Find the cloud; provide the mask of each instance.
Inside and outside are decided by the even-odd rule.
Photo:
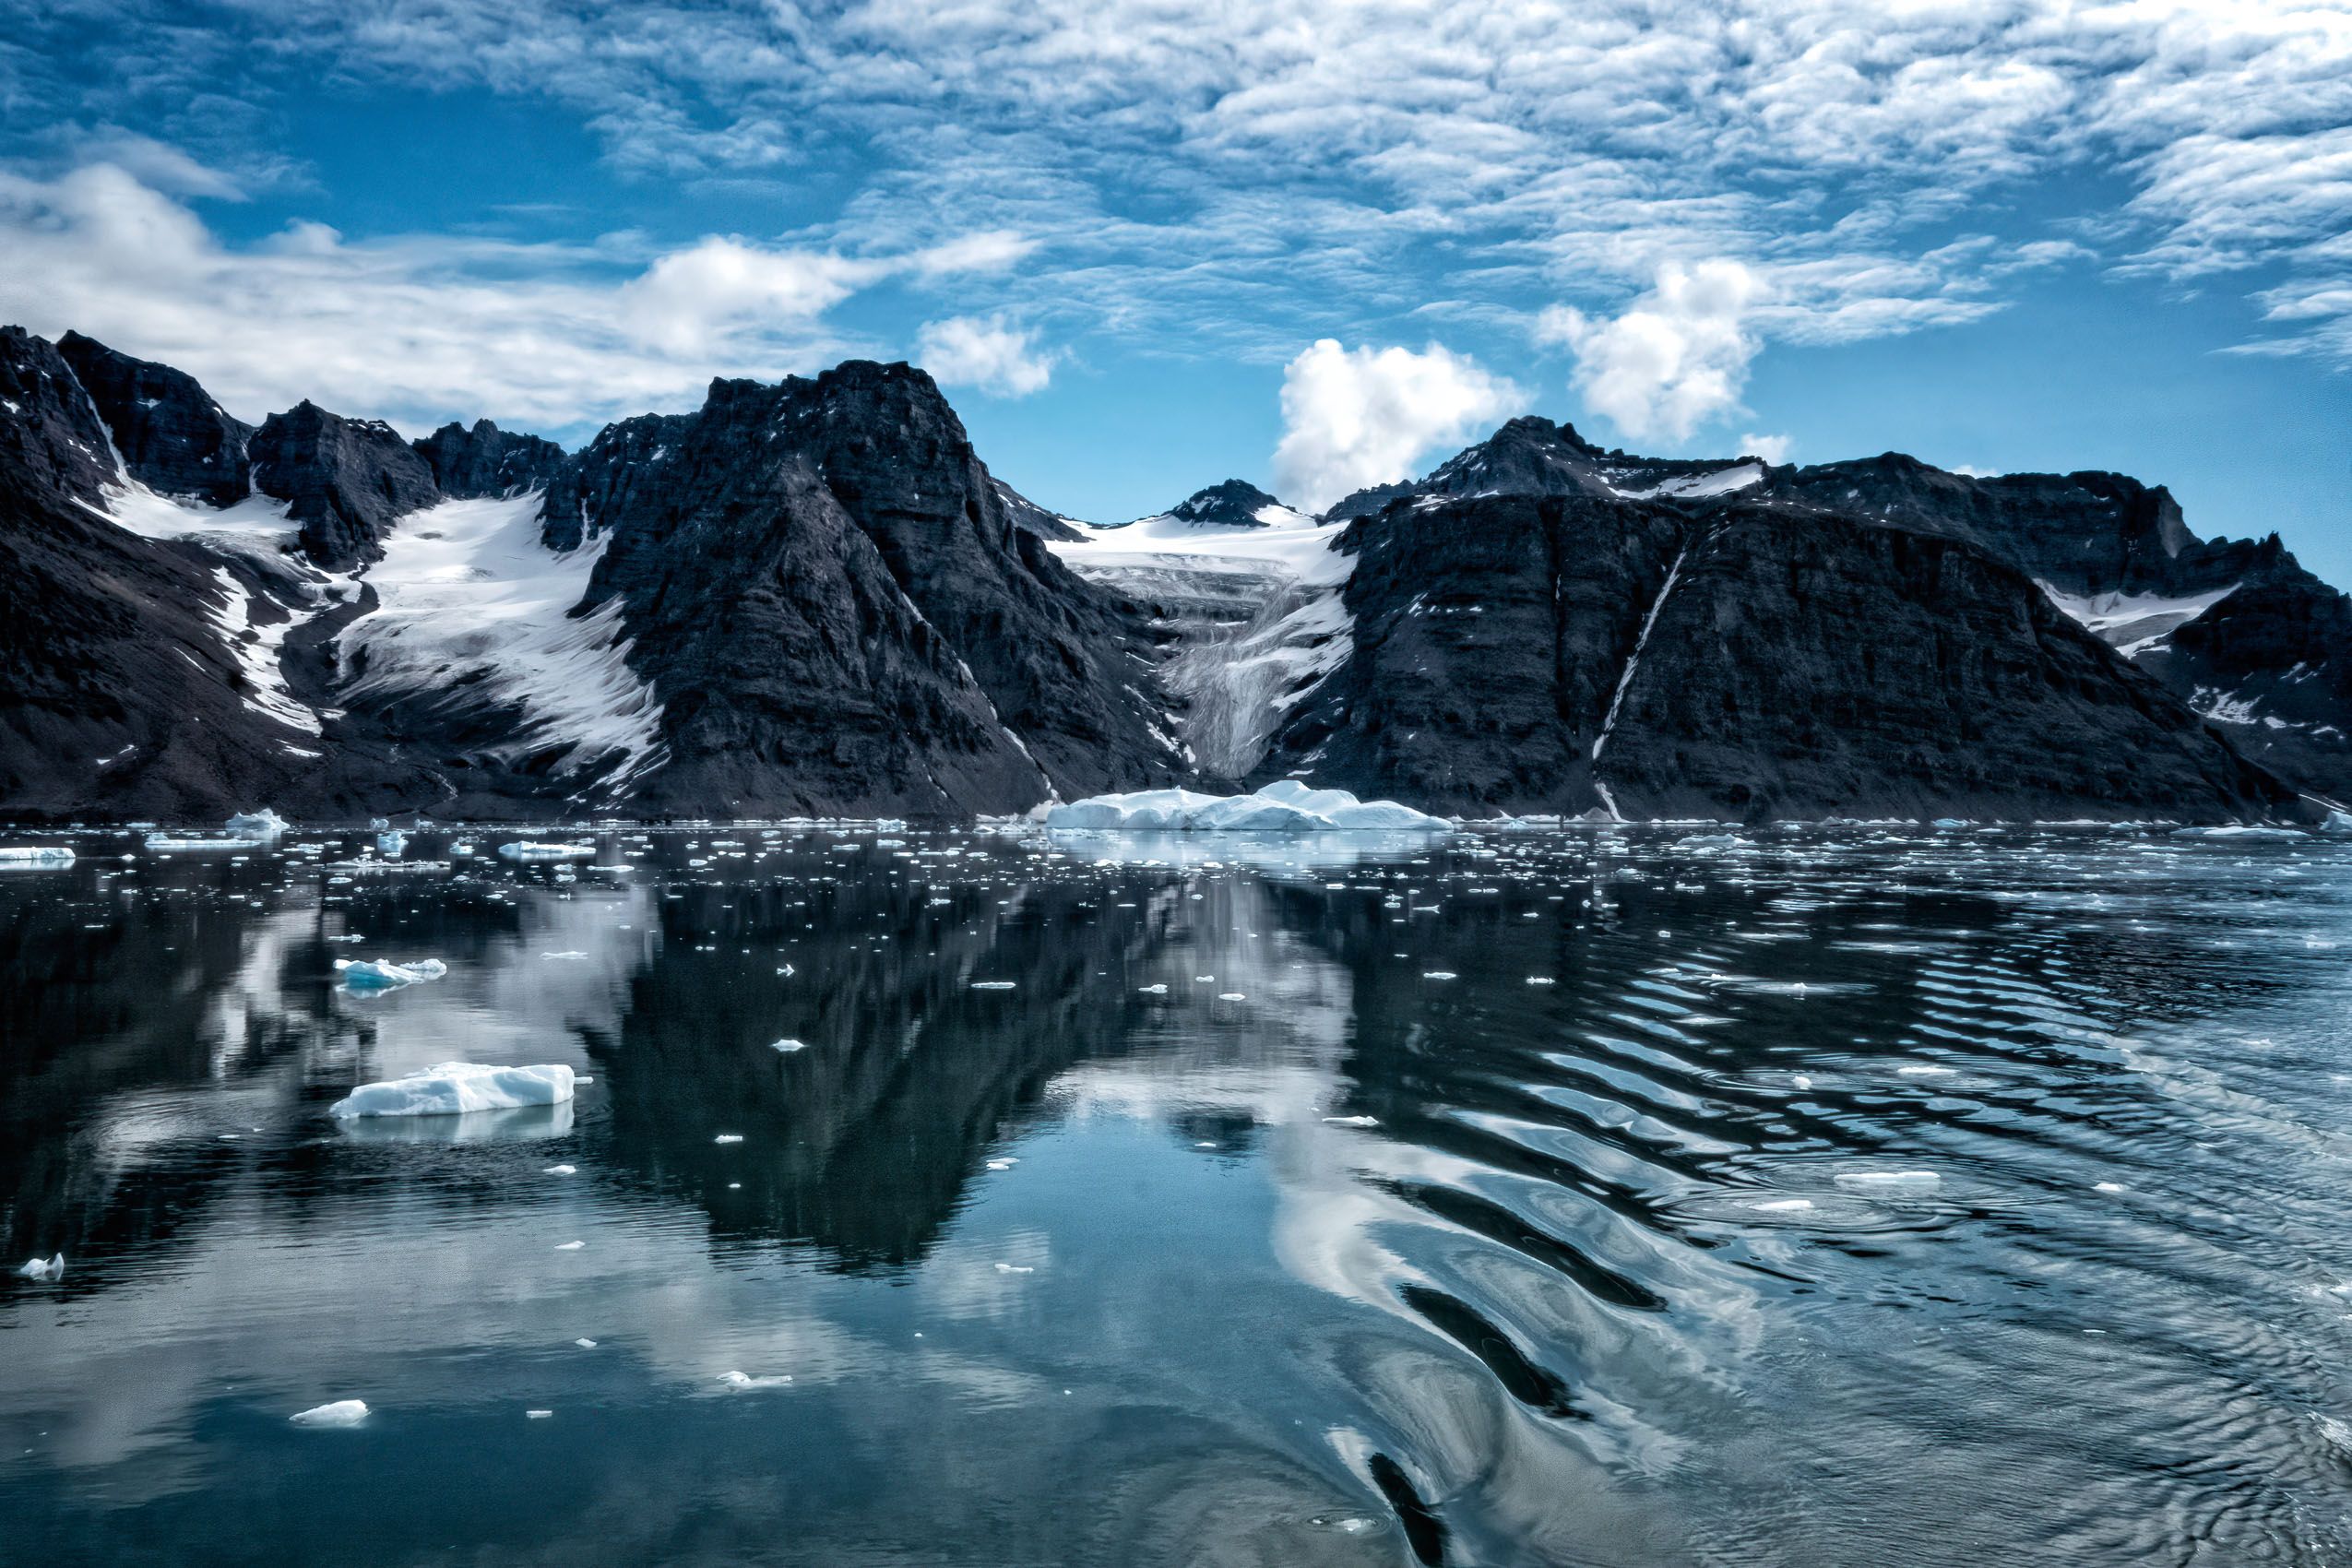
[[[1019,398],[1043,390],[1050,382],[1054,355],[1037,350],[1037,332],[1007,327],[1001,315],[981,319],[961,316],[924,323],[919,332],[918,355],[920,362],[942,386],[971,386],[992,396]]]
[[[1526,397],[1515,384],[1434,343],[1419,352],[1397,347],[1345,349],[1338,341],[1324,338],[1296,356],[1285,369],[1280,402],[1285,430],[1273,458],[1278,490],[1289,503],[1317,512],[1356,489],[1407,479],[1431,446],[1460,444],[1526,406]]]
[[[1567,345],[1578,361],[1572,379],[1587,407],[1635,439],[1687,439],[1701,423],[1737,408],[1750,364],[1761,346],[1748,318],[1766,290],[1756,272],[1738,261],[1714,258],[1691,267],[1673,261],[1660,266],[1654,287],[1613,319],[1597,320],[1570,306],[1548,306],[1538,322],[1538,340]]]
[[[690,406],[713,374],[776,376],[821,367],[855,347],[825,319],[827,310],[885,279],[917,282],[1004,266],[1023,249],[1009,234],[896,252],[858,253],[713,235],[663,251],[625,237],[571,246],[436,234],[353,242],[325,224],[297,220],[255,245],[225,244],[184,202],[116,163],[98,161],[45,180],[0,172],[0,317],[53,336],[75,327],[128,352],[185,368],[236,413],[251,420],[310,396],[331,407],[419,426],[479,413],[560,430],[655,408]],[[1007,359],[998,374],[1016,382],[1030,372]],[[181,169],[175,184],[199,190],[204,182]]]
[[[1770,465],[1779,466],[1788,462],[1794,443],[1788,435],[1749,433],[1739,437],[1741,454],[1756,456]]]

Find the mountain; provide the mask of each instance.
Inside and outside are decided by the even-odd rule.
[[[2062,610],[2158,679],[2180,699],[2227,731],[2239,749],[2306,790],[2338,800],[2352,799],[2352,601],[2300,566],[2275,533],[2260,540],[2204,540],[2190,529],[2175,499],[2164,488],[2108,472],[1966,476],[1944,472],[1900,454],[1775,472],[1773,492],[1818,505],[1906,521],[1977,540],[2024,568]]]
[[[2336,660],[2352,609],[2276,543],[2198,540],[2166,493],[2109,474],[1970,479],[1895,457],[1809,468],[1634,457],[1543,419],[1516,419],[1429,474],[1307,517],[1231,480],[1135,524],[1095,529],[1039,507],[991,474],[932,378],[906,365],[857,362],[775,384],[718,379],[695,410],[618,421],[576,453],[480,419],[419,439],[306,401],[246,426],[184,374],[73,334],[53,344],[13,327],[0,340],[0,813],[15,818],[202,819],[267,804],[299,821],[420,812],[454,819],[877,814],[962,817],[1111,790],[1303,778],[1441,809],[1645,815],[2310,818],[2297,790],[2338,796],[2346,701]]]
[[[1972,540],[1844,513],[1744,497],[1693,507],[1657,499],[1556,493],[1398,502],[1350,524],[1338,547],[1357,558],[1345,591],[1354,654],[1281,729],[1259,777],[1300,776],[1455,810],[1756,818],[1819,815],[2035,817],[2259,814],[2288,808],[2292,793],[2050,603],[2018,568]]]

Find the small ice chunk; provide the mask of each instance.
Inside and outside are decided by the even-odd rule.
[[[597,1348],[598,1342],[590,1338],[579,1337],[573,1342],[576,1346],[582,1348]]]
[[[1422,979],[1431,980],[1446,981],[1458,978],[1455,971],[1437,970],[1423,971]]]
[[[331,1428],[349,1428],[360,1424],[370,1413],[369,1407],[360,1399],[343,1399],[315,1407],[297,1413],[289,1418],[292,1424],[308,1427]]]
[[[1140,994],[1163,995],[1168,994],[1169,987],[1166,983],[1156,983],[1137,988]]]
[[[561,1103],[572,1099],[574,1082],[573,1069],[564,1063],[521,1066],[502,1066],[446,1062],[390,1081],[362,1085],[329,1109],[330,1114],[340,1118],[437,1115]]]
[[[576,950],[545,951],[540,955],[543,960],[582,961],[587,959],[588,956],[585,951]]]
[[[576,1172],[576,1167],[568,1163],[564,1163],[545,1168],[543,1173],[552,1175],[569,1175]]]
[[[1009,980],[977,980],[970,982],[969,989],[984,991],[1009,991],[1015,989],[1016,982]]]
[[[2111,1182],[2101,1182],[2095,1183],[2094,1190],[2103,1194],[2120,1194],[2128,1189],[2122,1184]]]
[[[741,1144],[744,1137],[741,1134],[719,1134],[715,1137],[714,1142],[719,1145]]]
[[[1341,1126],[1362,1128],[1375,1127],[1379,1125],[1378,1119],[1367,1114],[1325,1116],[1322,1119],[1325,1123]]]
[[[65,1271],[65,1260],[61,1252],[45,1260],[37,1256],[30,1260],[18,1271],[20,1277],[38,1281],[53,1281],[61,1277]]]
[[[1815,1207],[1812,1200],[1804,1198],[1786,1198],[1757,1202],[1752,1206],[1759,1212],[1795,1212],[1810,1210]]]
[[[553,1413],[552,1409],[535,1408],[525,1411],[528,1420],[542,1420],[552,1418]]]
[[[1916,1077],[1945,1076],[1954,1075],[1954,1069],[1934,1065],[1912,1064],[1899,1067],[1896,1071],[1898,1075]]]
[[[442,960],[428,958],[403,963],[377,960],[336,959],[335,967],[348,990],[367,991],[393,989],[444,977],[447,971]]]
[[[1030,1265],[1017,1265],[999,1261],[993,1265],[996,1271],[1003,1274],[1024,1275],[1034,1273],[1034,1267]]]
[[[552,1249],[559,1251],[569,1251],[581,1250],[585,1244],[584,1241],[575,1240],[563,1243],[558,1244]]]
[[[1248,1000],[1246,993],[1236,992],[1219,993],[1218,1000],[1225,1002],[1241,1002]]]
[[[792,1378],[788,1374],[753,1376],[739,1370],[731,1370],[720,1375],[719,1381],[733,1388],[741,1390],[756,1390],[784,1386],[791,1384]]]
[[[780,1053],[788,1054],[797,1052],[806,1048],[804,1042],[796,1039],[780,1039],[771,1043],[771,1049]]]
[[[1835,1173],[1833,1179],[1838,1186],[1853,1191],[1915,1193],[1933,1192],[1940,1187],[1942,1177],[1936,1172],[1919,1170],[1895,1171],[1843,1171]]]
[[[518,840],[498,846],[496,851],[498,857],[518,861],[592,859],[596,851],[592,844],[567,843]]]

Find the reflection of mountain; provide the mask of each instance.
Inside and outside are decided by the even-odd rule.
[[[660,956],[636,978],[618,1039],[598,1052],[612,1107],[612,1161],[660,1190],[707,1208],[724,1235],[810,1241],[852,1268],[919,1257],[956,1206],[987,1146],[1031,1105],[1050,1078],[1081,1057],[1124,1049],[1120,1004],[1131,968],[1166,931],[1170,909],[1146,873],[1133,908],[1076,879],[956,887],[944,904],[920,881],[784,882],[767,888],[695,886],[663,905]],[[1012,992],[972,990],[972,980],[1013,980]],[[776,957],[746,973],[743,950]],[[741,1134],[741,1145],[717,1145],[720,1133]]]

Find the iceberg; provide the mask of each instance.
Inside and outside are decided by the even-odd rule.
[[[376,842],[379,852],[388,857],[399,857],[404,853],[408,836],[404,831],[395,829],[378,833]]]
[[[596,852],[593,845],[518,840],[498,846],[496,853],[502,858],[514,861],[551,861],[591,858]]]
[[[0,864],[18,865],[71,865],[75,860],[75,852],[69,848],[44,846],[0,846]]]
[[[427,958],[401,965],[387,961],[337,959],[334,964],[348,989],[361,991],[390,989],[440,978],[446,973],[446,965],[440,960]]]
[[[575,1078],[571,1068],[564,1064],[502,1066],[446,1062],[390,1081],[362,1085],[328,1110],[337,1118],[452,1115],[473,1111],[558,1104],[572,1099]]]
[[[2176,838],[2192,838],[2250,841],[2296,841],[2307,837],[2300,830],[2278,826],[2234,824],[2209,827],[2186,827],[2175,830],[2170,836]]]
[[[1453,824],[1391,801],[1361,802],[1345,790],[1313,790],[1296,780],[1282,780],[1247,795],[1216,796],[1175,788],[1100,795],[1051,806],[1045,814],[1045,826],[1057,830],[1310,833],[1375,831],[1449,832]]]
[[[344,1399],[318,1406],[297,1413],[289,1419],[294,1424],[307,1427],[345,1428],[359,1425],[369,1414],[369,1408],[363,1401],[356,1399]]]
[[[291,826],[272,809],[265,808],[259,812],[240,814],[228,818],[224,828],[229,836],[256,842],[271,840],[290,830]]]
[[[153,833],[145,839],[145,848],[153,852],[196,851],[234,849],[248,849],[254,847],[255,840],[242,837],[175,837],[164,833]]]
[[[45,1260],[37,1256],[28,1261],[18,1272],[20,1277],[38,1281],[53,1281],[61,1277],[65,1270],[65,1259],[61,1252]]]

